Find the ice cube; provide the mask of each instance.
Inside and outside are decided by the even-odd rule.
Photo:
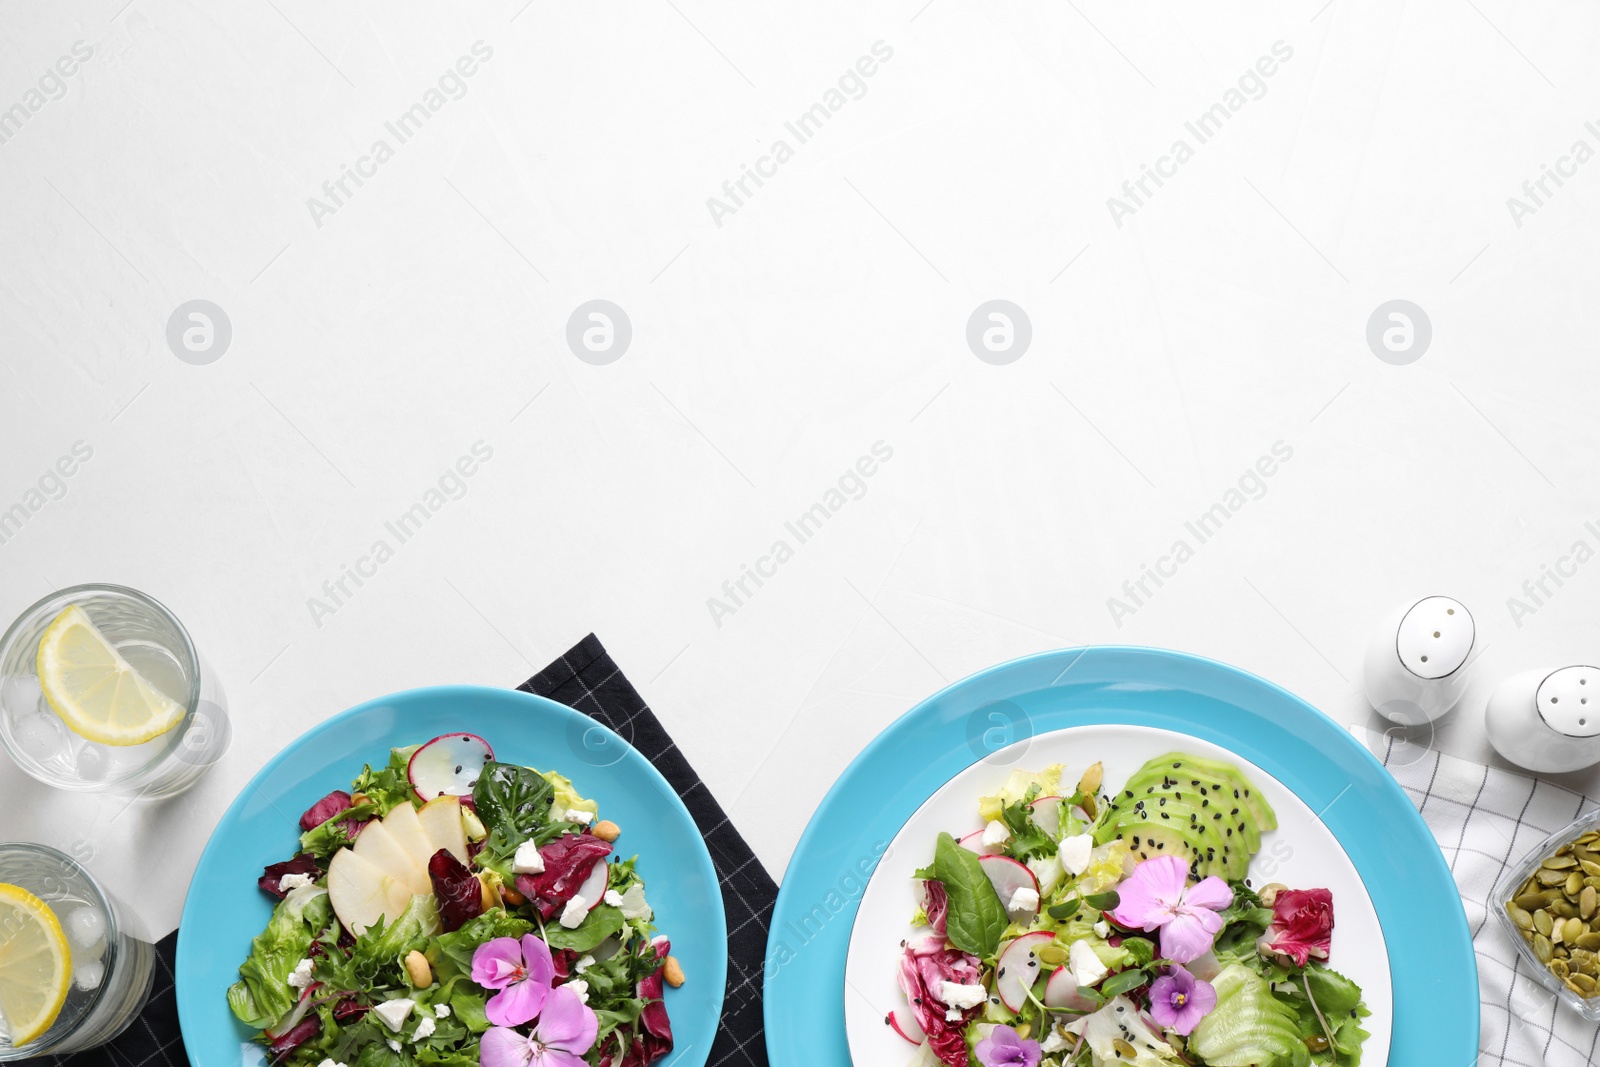
[[[74,948],[86,949],[103,939],[106,929],[105,916],[98,910],[89,906],[82,906],[70,912],[67,917],[66,930],[70,942]]]
[[[96,990],[104,980],[105,972],[104,964],[98,959],[74,966],[73,983],[81,990],[86,992]]]
[[[64,722],[56,714],[33,711],[20,714],[15,725],[15,735],[20,747],[29,757],[42,762],[47,761],[61,754],[66,748],[66,728]]]

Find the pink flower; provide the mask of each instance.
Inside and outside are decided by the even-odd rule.
[[[598,1031],[598,1021],[594,1012],[582,1003],[577,994],[565,987],[556,987],[546,1000],[535,1032],[530,1035],[500,1026],[492,1027],[483,1035],[480,1045],[480,1067],[587,1067],[583,1056],[594,1044]]]
[[[997,1025],[988,1036],[976,1042],[974,1050],[980,1063],[987,1067],[1037,1067],[1042,1057],[1040,1042],[1020,1037],[1013,1027],[1005,1025]]]
[[[1158,1024],[1183,1036],[1191,1034],[1203,1018],[1215,1008],[1218,997],[1212,985],[1195,977],[1180,966],[1157,978],[1150,988],[1150,1014]]]
[[[1310,959],[1328,960],[1330,951],[1334,919],[1332,893],[1327,889],[1293,890],[1284,889],[1279,891],[1273,903],[1274,920],[1258,942],[1258,948],[1264,955],[1288,957],[1299,967],[1304,968]]]
[[[543,940],[528,933],[519,941],[509,937],[495,938],[479,946],[473,954],[471,979],[485,989],[501,990],[486,1003],[486,1014],[491,1022],[503,1027],[522,1025],[537,1017],[545,1006],[556,973],[550,949]]]
[[[1121,926],[1150,932],[1161,929],[1161,954],[1176,963],[1188,963],[1209,951],[1223,926],[1220,913],[1233,903],[1233,890],[1215,875],[1192,887],[1187,887],[1188,867],[1178,857],[1168,855],[1156,857],[1138,865],[1131,876],[1118,887],[1120,902],[1110,915]]]

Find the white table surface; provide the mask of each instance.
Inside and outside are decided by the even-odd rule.
[[[52,792],[0,765],[3,837],[73,844],[158,930],[171,929],[206,835],[246,777],[301,730],[364,698],[431,683],[516,684],[593,629],[635,681],[775,877],[835,775],[886,723],[945,683],[1007,658],[1075,643],[1135,643],[1190,650],[1264,674],[1351,725],[1374,720],[1360,693],[1361,650],[1380,617],[1406,598],[1447,591],[1473,607],[1481,632],[1477,682],[1433,743],[1487,761],[1481,709],[1495,682],[1516,670],[1596,660],[1600,561],[1585,564],[1530,615],[1507,603],[1581,539],[1597,548],[1595,221],[1600,162],[1582,166],[1518,221],[1505,202],[1584,140],[1595,149],[1595,10],[1478,3],[1013,4],[824,2],[775,8],[691,0],[574,6],[518,0],[476,5],[96,2],[0,7],[0,109],[24,107],[0,153],[0,510],[19,503],[78,441],[94,454],[0,546],[0,616],[68,583],[111,580],[150,591],[181,615],[229,688],[235,743],[223,763],[188,796],[159,808]],[[1107,605],[1279,441],[1293,457],[1134,613],[1116,620]],[[1159,157],[1281,40],[1293,56],[1120,227],[1106,202]],[[967,316],[994,297],[1025,308],[1034,338],[1016,363],[990,366],[967,349]],[[627,310],[632,346],[609,366],[580,361],[564,342],[568,315],[595,297]],[[1373,309],[1398,297],[1426,309],[1434,340],[1409,366],[1380,362],[1364,339]],[[224,308],[234,335],[220,360],[191,366],[168,349],[167,318],[192,298]],[[403,546],[385,529],[479,441],[493,457]],[[404,145],[385,130],[480,40],[493,53]],[[785,530],[880,441],[893,453],[804,545]],[[805,144],[786,131],[880,40],[893,53]],[[309,601],[382,537],[396,550],[337,610],[315,617]],[[784,138],[794,153],[733,212],[715,220],[706,202]],[[784,538],[795,551],[736,611],[715,619],[707,602]],[[306,205],[382,137],[396,150],[330,214]],[[45,73],[79,41],[91,57],[57,85]]]

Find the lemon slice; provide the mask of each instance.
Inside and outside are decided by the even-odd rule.
[[[71,973],[71,951],[57,918],[47,904],[29,892],[14,885],[0,884],[0,1013],[4,1016],[12,1045],[21,1047],[41,1036],[54,1023],[68,995]]]
[[[51,707],[73,731],[89,740],[113,746],[137,745],[172,730],[182,720],[185,709],[154,687],[121,656],[80,607],[73,605],[61,612],[42,636],[37,654],[37,671],[42,690]]]

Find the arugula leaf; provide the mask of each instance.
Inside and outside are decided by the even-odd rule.
[[[620,933],[624,925],[624,920],[620,909],[607,905],[602,905],[592,910],[577,928],[569,930],[559,924],[546,927],[545,940],[552,949],[569,949],[582,953],[591,951],[608,937]]]
[[[955,947],[984,959],[994,956],[1001,936],[1009,923],[1006,911],[976,854],[961,847],[949,833],[940,832],[936,846],[934,867],[949,899],[947,935]]]
[[[472,957],[478,946],[494,938],[507,937],[519,939],[524,935],[534,931],[534,923],[509,913],[503,908],[495,907],[468,921],[454,932],[443,934],[432,939],[426,952],[438,978],[447,979],[455,975],[470,975]]]

